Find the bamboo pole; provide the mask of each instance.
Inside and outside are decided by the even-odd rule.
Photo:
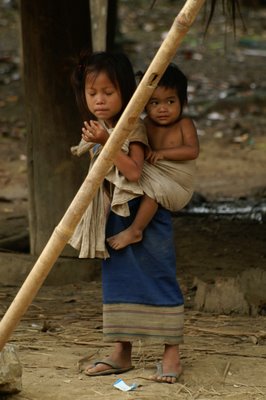
[[[187,0],[180,12],[175,19],[169,32],[156,54],[148,69],[122,115],[110,137],[103,148],[98,158],[80,188],[65,214],[55,229],[45,247],[3,318],[0,323],[0,352],[12,333],[34,298],[61,252],[72,235],[74,230],[103,180],[107,172],[112,165],[112,161],[116,153],[121,147],[142,111],[155,88],[162,75],[174,56],[179,45],[195,19],[205,1],[206,0]]]

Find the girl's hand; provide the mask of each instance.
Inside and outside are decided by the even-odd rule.
[[[160,160],[164,159],[163,155],[160,151],[156,151],[148,150],[147,154],[146,155],[146,159],[149,163],[154,164],[156,164],[157,161]]]
[[[109,135],[106,129],[97,121],[92,120],[88,122],[84,120],[84,126],[82,129],[82,137],[85,141],[89,142],[100,143],[103,147],[109,137]]]

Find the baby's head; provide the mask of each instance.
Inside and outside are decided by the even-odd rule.
[[[100,52],[91,53],[93,52],[86,50],[81,53],[78,64],[74,70],[72,77],[72,82],[78,106],[84,119],[95,119],[88,109],[85,96],[85,87],[86,79],[89,74],[93,74],[96,78],[101,73],[105,73],[113,84],[119,91],[121,95],[122,105],[121,111],[118,117],[121,115],[127,105],[135,90],[136,86],[135,78],[132,66],[127,56],[122,53]]]
[[[175,89],[176,92],[180,102],[181,110],[181,114],[184,107],[187,103],[187,86],[188,82],[186,77],[183,73],[175,64],[171,63],[167,68],[163,75],[162,76],[157,86],[158,87],[163,87],[168,88]]]

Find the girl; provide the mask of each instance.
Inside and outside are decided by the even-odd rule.
[[[147,228],[141,242],[129,245],[118,251],[108,247],[110,257],[104,260],[102,270],[103,296],[103,336],[105,341],[114,343],[114,350],[106,359],[90,364],[83,360],[79,366],[87,376],[93,376],[124,372],[133,368],[131,360],[132,342],[136,340],[145,343],[157,343],[165,346],[161,368],[151,378],[160,382],[174,383],[181,372],[178,344],[182,342],[183,334],[183,297],[176,279],[176,265],[171,216],[167,210],[159,207]],[[135,88],[135,80],[131,65],[124,54],[99,53],[83,55],[75,71],[74,87],[78,103],[82,112],[88,115],[82,131],[82,139],[92,147],[92,162],[106,142]],[[137,123],[136,127],[114,159],[114,166],[106,177],[104,185],[112,207],[108,215],[106,230],[106,237],[110,237],[127,228],[132,222],[138,209],[142,190],[137,194],[131,190],[132,185],[139,187],[137,183],[141,176],[144,160],[144,150],[148,143],[142,123]],[[126,186],[126,195],[122,199],[128,198],[125,209],[119,214],[112,209],[118,203],[113,201],[117,193]],[[78,229],[79,245],[89,232],[84,227],[84,218]],[[96,196],[96,203],[103,196]],[[92,231],[92,225],[88,223],[88,228]]]
[[[82,130],[82,140],[79,145],[72,148],[73,153],[79,155],[86,151],[90,150],[91,160],[90,169],[107,140],[120,116],[124,110],[136,87],[135,79],[132,67],[127,57],[123,54],[97,53],[93,54],[85,52],[81,57],[78,65],[73,75],[73,84],[79,109],[85,120]],[[115,166],[106,177],[112,188],[111,192],[106,190],[107,182],[105,182],[105,188],[101,187],[97,195],[88,208],[69,243],[80,252],[79,257],[104,258],[109,256],[105,243],[105,224],[110,202],[113,209],[121,215],[129,215],[127,201],[143,193],[137,182],[140,177],[143,165],[144,155],[144,148],[147,144],[147,138],[144,124],[138,121],[134,129],[130,134],[123,147],[118,153],[113,161]]]

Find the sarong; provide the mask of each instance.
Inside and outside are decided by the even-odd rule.
[[[104,340],[109,342],[138,340],[145,343],[164,344],[178,344],[183,342],[183,323],[184,303],[182,294],[176,278],[176,259],[171,215],[168,210],[159,207],[158,211],[146,229],[142,241],[117,251],[109,247],[110,258],[103,261],[102,277],[103,283],[103,334]],[[129,202],[131,215],[127,217],[122,217],[112,212],[109,216],[107,224],[106,237],[113,235],[125,229],[132,223],[138,208],[141,199],[137,198]]]

